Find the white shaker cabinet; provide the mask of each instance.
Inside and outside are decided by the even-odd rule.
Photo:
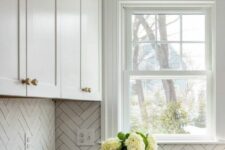
[[[58,17],[58,34],[57,45],[61,52],[61,97],[66,99],[93,100],[101,100],[101,0],[58,0],[58,7],[57,11]]]
[[[0,95],[15,96],[42,97],[58,98],[78,100],[101,100],[101,12],[101,0],[0,0],[0,84]]]
[[[55,0],[0,0],[0,21],[1,19],[0,28],[0,95],[18,96],[41,97],[60,97],[59,64],[58,66],[59,56],[56,46],[56,5]]]
[[[25,29],[26,31],[25,24],[25,1],[21,0],[22,1],[16,0],[0,0],[0,95],[26,96],[26,85],[21,84],[21,80],[26,78],[26,46]]]

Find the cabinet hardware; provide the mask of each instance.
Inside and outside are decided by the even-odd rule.
[[[38,84],[38,80],[36,79],[34,79],[31,81],[32,85],[37,86]]]
[[[24,79],[22,79],[21,82],[23,84],[30,85],[31,84],[31,80],[28,78]]]
[[[81,89],[83,90],[81,91],[91,93],[91,88],[87,87]]]

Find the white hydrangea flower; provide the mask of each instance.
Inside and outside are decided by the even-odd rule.
[[[108,139],[102,143],[101,148],[101,150],[119,150],[119,149],[121,146],[121,141],[119,139],[115,138],[111,138],[109,139]]]
[[[148,143],[147,149],[145,150],[157,150],[157,144],[154,138],[153,137],[148,135],[147,139]]]
[[[127,140],[125,142],[126,147],[127,145],[127,150],[145,150],[145,145],[143,141],[143,139],[140,135],[135,133],[131,133]]]

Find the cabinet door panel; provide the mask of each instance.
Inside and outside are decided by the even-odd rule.
[[[55,9],[56,5],[55,0],[28,0],[27,3],[27,77],[38,80],[38,86],[28,86],[27,96],[53,97],[59,97],[60,93],[59,88],[60,88],[59,83],[59,54],[57,50],[56,43],[56,14]]]
[[[80,24],[80,0],[58,0],[57,9],[57,22],[58,34],[57,45],[61,52],[61,76],[62,90],[61,88],[62,94],[62,98],[81,99],[80,78]]]
[[[83,88],[87,87],[91,88],[91,93],[83,93],[84,95],[84,99],[100,100],[101,98],[101,16],[101,5],[100,0],[82,0],[81,8],[82,12],[81,17],[81,46],[81,87]]]
[[[58,0],[57,12],[58,16],[57,22],[58,28],[58,35],[57,44],[61,52],[61,76],[62,98],[70,99],[89,100],[101,100],[101,48],[100,43],[101,39],[100,20],[99,13],[101,8],[98,0]],[[91,93],[82,91],[82,89],[82,88],[91,87]]]
[[[25,43],[25,1],[21,0],[1,0],[0,3],[0,21],[1,19],[0,28],[0,83],[0,95],[9,95],[26,96],[26,85],[21,85],[21,79],[26,78],[25,68],[26,64]]]

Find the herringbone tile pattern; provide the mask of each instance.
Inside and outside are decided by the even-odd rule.
[[[31,142],[30,150],[55,150],[55,124],[54,118],[55,112],[54,107],[55,109],[54,103],[50,100],[31,99],[7,98],[0,98],[0,150],[25,150],[24,144],[25,140],[25,133],[29,133],[32,137],[30,142]]]
[[[101,130],[100,126],[101,120],[100,122],[101,117],[100,116],[100,102],[91,102],[69,101],[57,101],[56,104],[56,150],[99,150],[99,146],[98,142],[100,139]],[[95,140],[96,144],[93,146],[78,146],[77,142],[77,131],[80,129],[94,129],[95,131]]]

